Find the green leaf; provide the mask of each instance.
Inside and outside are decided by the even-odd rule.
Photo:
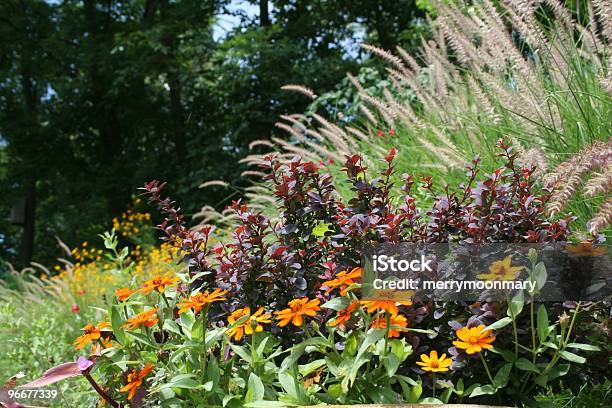
[[[331,309],[337,311],[343,310],[344,309],[348,306],[350,302],[348,298],[344,297],[336,297],[327,302],[320,307]]]
[[[444,402],[437,398],[432,397],[428,397],[423,399],[419,402],[422,404],[431,404],[436,405],[443,404]]]
[[[248,403],[262,400],[264,396],[264,392],[265,392],[263,383],[257,375],[252,372],[249,376],[247,388],[247,392],[244,399],[245,403]]]
[[[125,345],[126,341],[125,333],[122,327],[122,320],[118,306],[113,305],[110,312],[110,317],[113,333],[118,343]]]
[[[244,405],[245,407],[254,408],[285,408],[291,406],[296,406],[293,404],[289,404],[285,402],[277,401],[258,401],[254,402],[248,403]]]
[[[564,359],[568,361],[576,363],[581,364],[585,363],[586,359],[585,358],[573,353],[569,352],[565,350],[559,351],[559,355]]]
[[[540,262],[534,267],[533,274],[533,276],[537,284],[537,292],[541,291],[545,285],[547,280],[547,272],[544,263]]]
[[[566,375],[569,371],[570,367],[570,364],[558,364],[550,370],[548,376],[550,380]]]
[[[512,363],[507,363],[498,371],[493,380],[493,383],[496,388],[502,388],[507,386],[509,375],[512,369],[513,365]]]
[[[524,294],[522,290],[519,290],[511,300],[508,305],[507,315],[514,319],[520,314],[523,309],[524,305]]]
[[[324,237],[326,232],[333,232],[333,230],[329,228],[332,224],[330,223],[321,222],[312,229],[312,235],[316,237]]]
[[[300,375],[305,376],[306,376],[313,372],[321,367],[326,365],[326,363],[325,359],[318,359],[303,365],[299,365],[298,367]]]
[[[182,336],[182,332],[181,332],[180,328],[176,322],[170,319],[166,319],[164,322],[163,327],[164,330],[174,333],[178,335]]]
[[[475,387],[469,395],[471,397],[475,397],[481,395],[490,395],[495,394],[496,390],[492,385],[487,384],[487,385]]]
[[[485,328],[485,330],[497,330],[502,328],[506,326],[511,323],[512,323],[512,318],[510,317],[505,317],[493,323]]]
[[[282,361],[281,366],[282,369],[286,369],[296,363],[306,350],[307,346],[314,346],[320,351],[324,351],[329,342],[324,338],[318,337],[314,337],[306,340],[294,346],[288,350],[291,353]]]
[[[537,315],[537,330],[539,339],[541,343],[545,342],[548,337],[549,333],[549,320],[546,308],[542,303],[538,308]]]
[[[419,382],[418,384],[412,387],[411,387],[409,395],[407,397],[407,402],[410,403],[418,403],[423,390],[422,388],[422,384]]]
[[[157,345],[153,343],[151,339],[146,335],[142,333],[130,332],[125,332],[125,334],[139,342],[155,349],[159,348],[158,347]]]
[[[532,362],[523,357],[521,357],[514,363],[517,368],[524,371],[531,371],[537,373],[541,372],[540,371]]]
[[[382,360],[383,366],[386,368],[388,377],[391,378],[394,376],[400,364],[400,360],[392,353],[385,355]]]
[[[586,344],[580,343],[570,343],[565,347],[573,348],[586,351],[601,351],[601,348],[597,346],[593,345]]]
[[[180,374],[170,379],[170,381],[155,388],[150,391],[152,393],[157,392],[161,390],[170,388],[191,389],[195,389],[200,387],[200,382],[196,380],[194,375],[190,374]]]
[[[239,357],[245,361],[250,364],[252,360],[251,354],[247,352],[244,348],[238,345],[231,343],[229,343],[229,344],[231,348]]]

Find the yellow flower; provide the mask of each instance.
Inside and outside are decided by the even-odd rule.
[[[456,331],[456,334],[460,341],[453,341],[453,344],[458,348],[465,349],[467,354],[472,354],[480,352],[484,349],[488,349],[492,348],[491,343],[495,340],[495,336],[492,336],[492,330],[485,330],[485,325],[480,325],[473,328],[464,327]]]
[[[200,311],[207,305],[214,303],[214,302],[226,300],[223,296],[229,291],[225,290],[223,291],[218,288],[212,292],[206,291],[202,293],[197,293],[189,298],[177,304],[179,308],[179,313],[183,313],[189,310],[189,309],[193,309],[196,313]]]
[[[275,312],[279,321],[279,326],[283,327],[291,322],[294,326],[299,327],[302,325],[304,315],[313,317],[316,316],[316,312],[320,310],[319,304],[321,300],[317,299],[310,300],[306,297],[303,298],[291,300],[288,304],[289,308]]]
[[[340,287],[340,296],[346,296],[347,292],[347,288],[351,285],[356,284],[355,279],[361,279],[362,273],[362,269],[358,267],[353,269],[349,272],[347,271],[343,271],[337,274],[335,278],[327,281],[323,283],[323,286],[328,288],[325,293],[328,294],[335,288]]]
[[[438,354],[436,350],[432,350],[429,355],[423,354],[420,355],[421,361],[417,361],[416,364],[420,366],[422,370],[432,372],[432,373],[439,372],[444,372],[449,371],[449,368],[452,363],[451,359],[446,357],[446,355],[444,352],[438,359]]]
[[[235,326],[229,328],[226,332],[231,340],[232,336],[236,341],[240,341],[243,338],[244,334],[251,335],[255,332],[262,332],[263,330],[261,323],[271,323],[271,315],[267,313],[264,313],[264,308],[260,307],[256,312],[251,315],[249,306],[244,308],[235,310],[228,318],[228,323]],[[239,320],[246,316],[247,318],[245,321],[239,324],[233,325]]]
[[[407,320],[405,316],[397,314],[399,315],[391,315],[389,319],[390,325],[391,326],[389,329],[388,334],[388,338],[399,337],[401,331],[406,331],[407,325]],[[387,325],[386,316],[378,316],[372,323],[372,328],[379,329],[386,329]]]
[[[512,256],[513,255],[509,255],[502,260],[493,262],[489,268],[489,273],[478,274],[477,276],[479,279],[490,280],[501,280],[506,281],[515,279],[518,275],[525,267],[523,266],[511,266]]]

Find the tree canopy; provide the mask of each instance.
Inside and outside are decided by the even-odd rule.
[[[223,207],[230,196],[226,189],[197,189],[204,180],[223,179],[239,187],[247,185],[239,160],[247,154],[250,141],[275,136],[274,124],[281,114],[303,111],[309,104],[306,98],[281,91],[280,87],[289,83],[303,84],[319,91],[333,90],[346,74],[373,62],[364,60],[357,44],[364,40],[390,49],[399,44],[410,49],[422,30],[418,23],[424,12],[411,0],[330,0],[229,1],[225,0],[7,0],[0,3],[0,258],[23,264],[33,259],[44,260],[58,255],[54,235],[71,244],[91,237],[108,227],[110,218],[125,209],[138,186],[152,178],[168,180],[189,214],[205,204]],[[226,33],[219,29],[220,22],[229,18],[234,22]]]

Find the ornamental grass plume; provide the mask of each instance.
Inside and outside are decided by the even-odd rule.
[[[245,335],[251,335],[254,333],[262,332],[263,328],[262,323],[271,324],[271,314],[267,313],[264,313],[264,308],[260,307],[255,313],[251,314],[249,306],[244,308],[238,309],[231,313],[228,319],[228,323],[230,326],[226,332],[231,340],[233,337],[236,341],[240,341]],[[243,320],[242,323],[235,323],[241,320]]]
[[[543,178],[544,187],[554,191],[546,209],[550,215],[555,215],[564,209],[570,202],[575,193],[581,188],[586,196],[593,197],[600,195],[606,197],[612,192],[612,139],[607,142],[598,141],[586,147],[566,161],[560,164]],[[612,200],[608,198],[602,202],[594,215],[587,223],[588,232],[594,235],[612,223]]]
[[[320,305],[320,299],[314,299],[310,300],[307,297],[296,299],[291,300],[288,304],[289,307],[280,311],[275,311],[276,317],[279,321],[278,326],[283,327],[291,322],[294,326],[298,327],[302,326],[304,316],[308,316],[312,317],[316,316],[316,312],[320,310],[319,303]]]
[[[457,348],[465,350],[467,354],[473,354],[481,352],[484,349],[490,349],[493,347],[490,343],[494,341],[496,337],[492,335],[492,330],[485,330],[485,325],[479,325],[479,326],[471,328],[466,327],[456,330],[456,334],[459,339],[458,341],[453,341],[453,343]]]

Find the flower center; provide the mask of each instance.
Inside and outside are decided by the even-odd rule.
[[[476,344],[479,343],[480,340],[479,337],[475,336],[471,336],[471,338],[470,336],[468,342],[472,344]]]
[[[439,362],[436,360],[430,362],[430,367],[433,368],[439,368]]]

